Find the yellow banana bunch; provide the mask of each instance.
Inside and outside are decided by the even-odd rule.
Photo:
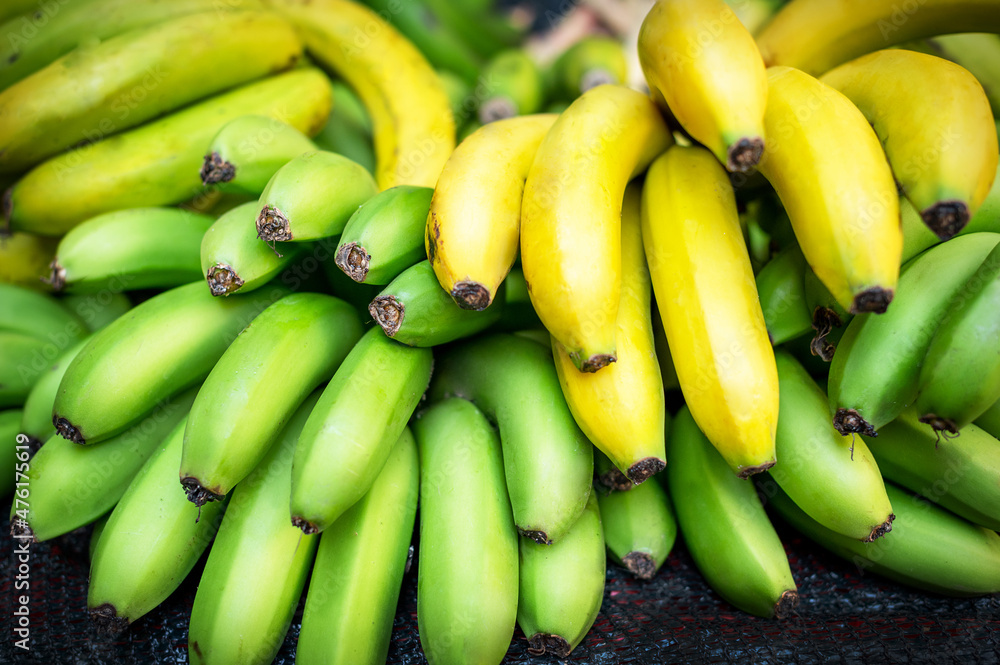
[[[592,373],[616,360],[616,326],[621,277],[620,221],[622,200],[626,184],[673,142],[658,109],[648,97],[623,86],[603,85],[591,89],[574,101],[560,116],[541,143],[526,180],[521,215],[521,261],[531,300],[544,326],[566,348],[576,368]]]

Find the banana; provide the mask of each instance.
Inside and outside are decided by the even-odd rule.
[[[813,329],[812,311],[807,307],[804,280],[804,276],[807,266],[801,250],[795,245],[783,249],[762,267],[756,276],[756,287],[759,295],[760,305],[769,337],[773,345],[779,345],[787,341],[801,336]]]
[[[883,146],[890,166],[903,192],[920,213],[925,224],[942,240],[949,239],[965,226],[989,192],[998,166],[998,147],[992,112],[982,87],[967,70],[942,58],[901,49],[878,51],[845,64],[823,75],[820,80],[847,96],[871,123]]]
[[[424,231],[434,188],[401,185],[380,192],[361,205],[349,219],[341,235],[335,257],[335,264],[355,282],[380,285],[388,284],[404,270],[425,258]]]
[[[923,358],[944,315],[972,295],[965,285],[980,272],[984,260],[1000,240],[1000,233],[974,233],[959,236],[932,248],[909,262],[900,280],[899,296],[890,311],[879,317],[855,317],[847,327],[831,363],[828,383],[829,405],[835,427],[844,435],[856,432],[875,437],[878,429],[894,419],[916,396]]]
[[[836,533],[824,527],[808,516],[776,486],[768,487],[769,504],[783,519],[799,531],[825,548],[855,564],[861,574],[870,571],[909,586],[949,596],[977,596],[1000,592],[1000,534],[969,522],[891,484],[886,484],[886,491],[897,515],[897,526],[890,535],[871,543],[865,543]]]
[[[425,260],[404,270],[371,301],[367,311],[388,337],[409,346],[432,347],[476,334],[488,328],[500,320],[504,310],[503,284],[498,292],[499,300],[483,311],[472,311],[459,307],[441,287],[429,262]]]
[[[488,87],[488,95],[480,101],[478,109],[478,120],[485,125],[495,121],[522,115],[529,115],[537,112],[543,107],[545,91],[541,71],[531,55],[521,49],[508,49],[498,53],[486,63],[482,69],[480,76]]]
[[[52,344],[56,349],[48,359],[54,359],[58,352],[85,337],[88,332],[83,321],[50,295],[10,284],[0,283],[0,332],[17,333],[33,337]]]
[[[978,427],[988,432],[995,438],[1000,439],[1000,399],[977,418],[974,424]]]
[[[200,193],[204,189],[197,174],[207,145],[223,125],[237,117],[248,114],[260,114],[277,118],[308,134],[315,133],[330,113],[330,85],[326,76],[318,70],[307,68],[273,76],[214,97],[113,137],[63,153],[41,164],[25,175],[4,194],[2,209],[13,228],[46,235],[62,235],[81,221],[112,210],[179,203]]]
[[[52,422],[52,410],[59,385],[69,365],[89,341],[90,337],[86,337],[68,348],[51,363],[39,377],[25,399],[20,431],[39,442],[45,442],[57,433]]]
[[[658,482],[653,481],[622,491],[616,491],[605,494],[597,493],[604,534],[608,552],[613,560],[640,579],[652,579],[668,557],[675,541],[677,533],[677,524],[668,495]]]
[[[698,147],[673,146],[650,166],[643,189],[642,212],[642,236],[657,302],[682,392],[696,422],[738,475],[746,477],[770,467],[775,462],[774,435],[778,412],[778,382],[772,350],[758,298],[747,250],[740,230],[734,195],[725,171],[708,150]],[[698,270],[703,265],[713,265],[713,271]]]
[[[366,494],[321,535],[311,576],[295,655],[296,661],[302,665],[319,664],[378,665],[386,661],[403,575],[409,564],[410,542],[412,537],[418,501],[420,468],[416,444],[409,428],[404,428],[383,468]]]
[[[450,70],[438,68],[436,72],[445,90],[457,129],[465,122],[474,116],[478,101],[473,85],[479,75],[477,67],[474,75],[470,78],[466,78]]]
[[[651,316],[651,285],[643,248],[640,214],[640,186],[631,185],[626,188],[622,208],[621,231],[621,294],[617,317],[617,362],[595,374],[578,372],[566,349],[553,336],[552,351],[561,388],[567,404],[582,432],[600,450],[633,482],[639,485],[666,465],[664,436],[666,420],[663,386],[655,352]]]
[[[602,85],[585,92],[560,115],[539,146],[524,187],[521,216],[521,260],[532,303],[546,328],[565,346],[578,369],[593,373],[616,360],[616,323],[621,280],[620,222],[622,198],[627,182],[641,171],[672,142],[660,112],[648,97],[622,86]]]
[[[304,427],[295,450],[295,458],[292,468],[291,513],[292,523],[308,535],[321,532],[332,524],[367,492],[380,471],[428,385],[433,361],[431,350],[408,347],[387,338],[381,329],[373,327],[364,334],[336,371]]]
[[[479,128],[460,143],[445,165],[435,187],[426,221],[426,253],[443,288],[450,293],[461,308],[483,310],[493,301],[497,289],[515,262],[518,250],[523,193],[526,179],[539,145],[558,117],[552,114],[537,114],[494,122]]]
[[[485,0],[480,0],[479,5],[470,7],[452,0],[424,0],[432,14],[445,28],[482,56],[487,58],[495,55],[503,49],[513,47],[522,42],[525,30],[513,22],[491,11],[482,4]]]
[[[218,191],[243,194],[259,197],[275,172],[288,162],[304,153],[318,150],[317,145],[299,130],[277,119],[259,115],[246,115],[234,119],[223,126],[212,140],[209,150],[199,172],[203,185],[216,185]]]
[[[111,513],[91,558],[87,605],[91,620],[99,629],[112,634],[119,634],[163,602],[185,579],[215,535],[223,515],[223,503],[196,508],[176,492],[176,469],[180,462],[186,420],[182,419],[137,473]]]
[[[436,358],[434,378],[427,397],[432,401],[448,396],[459,396],[469,399],[497,424],[500,433],[506,478],[515,523],[521,535],[543,544],[560,541],[584,511],[591,490],[593,474],[593,447],[576,424],[562,394],[549,348],[529,339],[500,333],[479,337],[452,347]]]
[[[803,276],[803,287],[806,309],[810,314],[811,326],[816,334],[810,342],[810,351],[813,356],[818,356],[825,362],[830,362],[847,325],[854,316],[847,312],[833,296],[811,268],[806,265]]]
[[[903,242],[895,181],[877,136],[861,112],[841,93],[802,72],[786,67],[771,67],[767,73],[769,88],[764,130],[769,137],[759,169],[775,188],[788,214],[797,239],[809,265],[842,306],[852,313],[884,312],[891,301],[897,281]]]
[[[19,409],[0,410],[0,449],[2,456],[0,464],[0,497],[4,500],[13,492],[20,477],[16,475],[18,457],[18,453],[27,449],[29,442],[27,436],[21,432],[20,427],[23,416],[23,412]]]
[[[454,146],[455,125],[442,84],[433,69],[420,52],[392,26],[371,10],[346,0],[265,0],[267,4],[295,24],[310,54],[323,65],[334,71],[352,86],[362,100],[373,122],[376,163],[375,177],[380,189],[406,184],[433,187]]]
[[[521,536],[519,546],[519,590],[516,621],[529,642],[528,652],[535,656],[547,654],[565,659],[583,639],[593,624],[602,605],[606,571],[605,543],[596,495],[592,493],[582,514],[559,541],[550,545],[541,544],[528,537]]]
[[[24,15],[29,13],[37,7],[37,0],[8,0],[0,11],[0,21],[5,21],[15,18],[20,15]]]
[[[431,665],[458,665],[464,663],[501,664],[512,640],[518,610],[518,535],[514,523],[506,485],[499,437],[479,408],[461,398],[448,398],[421,412],[413,425],[421,459],[420,526],[417,603],[418,628],[423,652]]]
[[[256,221],[257,236],[266,242],[290,241],[299,242],[334,236],[341,233],[349,219],[361,205],[377,193],[378,188],[372,176],[360,165],[338,154],[324,151],[314,151],[300,155],[279,168],[269,181],[260,196]]]
[[[260,462],[288,419],[307,396],[323,382],[328,381],[362,334],[362,325],[357,311],[344,301],[324,294],[300,293],[286,296],[262,311],[231,344],[209,373],[193,406],[184,435],[183,454],[180,461],[180,481],[189,499],[197,505],[220,500]]]
[[[109,512],[94,522],[88,545],[88,559],[92,562],[101,535],[110,517],[111,513]]]
[[[83,320],[89,331],[96,332],[122,316],[133,307],[128,297],[122,293],[107,289],[94,294],[69,294],[62,297],[61,302]]]
[[[571,101],[591,88],[604,84],[624,85],[628,83],[628,68],[623,45],[619,39],[603,35],[588,35],[577,41],[565,51],[552,63],[550,72],[551,82],[551,95],[555,98]]]
[[[55,252],[58,239],[18,231],[14,231],[9,234],[0,233],[0,283],[11,284],[35,290],[47,289],[44,281],[49,272],[49,264]]]
[[[943,34],[926,41],[930,52],[956,63],[972,74],[982,85],[995,115],[1000,115],[1000,35],[985,33],[964,33],[962,34]]]
[[[42,375],[45,365],[45,358],[49,349],[55,349],[52,356],[57,356],[61,349],[35,337],[19,333],[0,330],[0,408],[22,406],[36,383]],[[42,367],[37,370],[27,363],[26,358],[30,358]]]
[[[22,502],[23,509],[16,501],[11,513],[12,523],[11,532],[40,542],[62,535],[93,521],[114,507],[126,490],[135,474],[188,412],[197,392],[195,387],[159,403],[129,429],[97,446],[82,447],[56,436],[49,439],[32,458],[26,472],[27,501]]]
[[[786,0],[726,0],[727,4],[733,9],[739,19],[751,34],[756,35],[760,30],[780,8],[784,5]]]
[[[752,481],[734,476],[725,461],[697,426],[687,407],[683,407],[675,419],[667,444],[671,462],[666,471],[667,484],[683,539],[696,565],[710,586],[724,599],[742,611],[766,618],[785,618],[793,611],[798,601],[798,592],[784,548],[762,505]]]
[[[551,338],[543,327],[531,304],[526,282],[519,266],[515,265],[504,279],[502,285],[505,291],[504,297],[503,312],[500,319],[493,329],[499,332],[509,332],[524,331],[530,329],[543,334],[543,345],[551,346]]]
[[[49,282],[55,291],[67,291],[77,293],[94,293],[107,290],[117,292],[151,288],[169,288],[189,283],[200,278],[199,251],[203,237],[214,220],[210,217],[175,208],[137,208],[106,213],[86,221],[70,230],[60,241],[51,264]]]
[[[764,124],[768,87],[764,64],[751,35],[724,0],[660,0],[650,9],[640,28],[638,46],[640,64],[651,91],[662,96],[674,117],[690,136],[708,148],[730,172],[747,173],[757,165],[764,150],[767,133]]]
[[[756,36],[757,44],[766,64],[791,66],[813,75],[819,75],[841,64],[871,52],[908,41],[936,35],[966,32],[1000,32],[1000,8],[994,0],[923,0],[909,4],[891,0],[797,0],[782,8]]]
[[[652,318],[654,338],[654,347],[665,391],[673,391],[680,390],[680,385],[676,370],[671,355],[662,320],[654,297],[654,305],[652,309]]]
[[[60,385],[54,404],[53,423],[61,436],[80,445],[96,443],[124,430],[161,400],[203,380],[235,337],[268,305],[287,294],[287,290],[276,287],[220,301],[212,296],[201,282],[196,282],[164,292],[135,307],[130,313],[96,334],[68,367]]]
[[[594,454],[594,478],[597,489],[607,492],[623,491],[627,491],[631,489],[635,486],[629,478],[616,467],[614,463],[603,453],[595,447]]]
[[[279,438],[250,475],[234,490],[201,575],[191,612],[188,635],[188,656],[192,664],[225,663],[252,665],[271,663],[281,646],[299,602],[318,544],[318,537],[304,534],[288,523],[288,499],[290,491],[290,471],[297,439],[316,401],[315,397],[306,400],[289,420]]]
[[[360,99],[346,84],[338,80],[331,80],[333,106],[326,123],[313,140],[320,149],[340,154],[362,165],[371,173],[375,174],[376,162],[372,133],[372,121]]]

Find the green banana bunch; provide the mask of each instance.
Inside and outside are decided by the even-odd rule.
[[[91,620],[103,631],[118,634],[163,602],[185,579],[213,538],[223,515],[223,503],[196,508],[176,491],[176,469],[180,462],[186,419],[182,419],[135,476],[108,519],[92,555],[87,602]]]
[[[247,115],[233,119],[222,127],[213,139],[199,174],[204,185],[215,185],[218,191],[250,195],[258,198],[274,173],[288,162],[304,153],[318,150],[317,145],[301,131],[277,119],[260,115]]]
[[[519,49],[508,49],[497,54],[484,65],[480,77],[487,89],[487,94],[480,102],[478,110],[478,120],[484,124],[520,115],[530,115],[540,111],[545,101],[545,88],[541,71],[535,61],[526,51]]]
[[[71,294],[64,295],[61,300],[62,304],[80,317],[86,325],[89,331],[94,332],[103,328],[123,315],[132,308],[132,303],[125,294],[106,289],[97,293]]]
[[[368,491],[401,434],[430,380],[433,358],[430,350],[408,347],[387,338],[380,328],[373,327],[366,332],[351,350],[327,385],[299,438],[292,467],[291,512],[292,523],[308,534],[318,533],[331,525]]]
[[[188,656],[192,664],[225,663],[244,665],[265,665],[272,662],[286,635],[306,581],[319,539],[305,534],[288,523],[288,502],[293,454],[297,439],[319,395],[315,394],[304,402],[290,419],[280,437],[250,475],[234,490],[202,573],[191,611],[188,636]]]
[[[977,418],[974,424],[978,427],[986,431],[996,438],[1000,439],[1000,400],[999,400]]]
[[[105,290],[118,292],[149,288],[168,288],[196,281],[201,275],[198,257],[202,239],[214,220],[210,217],[176,208],[136,208],[105,213],[86,221],[70,230],[60,241],[52,262],[49,282],[55,291],[64,290],[79,293],[93,293]]]
[[[25,450],[25,460],[27,460],[27,447],[29,442],[26,436],[19,431],[23,414],[20,409],[8,409],[0,411],[0,463],[0,498],[5,500],[15,489],[16,481],[21,477],[15,475],[17,465],[19,449],[23,446]]]
[[[603,84],[627,85],[628,69],[623,45],[618,39],[603,35],[588,35],[574,43],[556,59],[546,73],[549,95],[553,99],[572,101],[591,88]]]
[[[464,663],[501,664],[512,639],[518,612],[518,541],[506,485],[499,437],[479,408],[462,398],[448,398],[421,412],[413,425],[421,459],[420,526],[417,604],[418,628],[423,652],[431,665],[460,665]]]
[[[46,356],[50,349],[54,349],[53,355],[59,354],[59,349],[38,338],[24,334],[0,330],[0,408],[21,406],[40,377],[46,365]],[[41,368],[36,370],[27,364],[26,358]]]
[[[607,549],[612,559],[640,579],[652,579],[668,557],[676,539],[677,524],[668,494],[656,481],[643,483],[623,490],[604,493],[596,492]]]
[[[97,446],[82,447],[59,437],[51,437],[33,457],[26,473],[30,500],[23,510],[19,510],[16,503],[12,510],[12,533],[24,534],[38,541],[45,541],[90,523],[114,507],[126,490],[136,473],[173,429],[187,414],[197,392],[195,386],[175,397],[165,400],[129,429]]]
[[[762,313],[772,344],[778,345],[803,335],[812,329],[811,311],[806,306],[805,290],[803,277],[808,267],[801,251],[797,246],[791,246],[782,250],[767,263],[756,275],[756,281]]]
[[[403,576],[407,566],[417,507],[420,466],[416,444],[409,428],[405,428],[368,492],[321,535],[310,580],[295,656],[300,665],[329,664],[358,665],[378,665],[385,662]]]
[[[200,506],[207,502],[220,500],[256,467],[295,410],[312,391],[329,379],[362,334],[362,324],[356,310],[344,301],[324,294],[300,293],[286,296],[268,307],[250,323],[222,355],[207,377],[192,408],[184,436],[183,454],[180,461],[180,481],[190,501]]]
[[[69,366],[60,384],[54,405],[53,422],[60,436],[80,444],[96,443],[123,431],[161,400],[203,380],[235,337],[262,311],[274,301],[287,294],[287,290],[277,287],[223,300],[215,299],[200,281],[163,292],[135,307],[130,313],[97,333]]]
[[[566,658],[583,639],[593,624],[601,607],[606,573],[605,543],[596,493],[590,494],[583,512],[560,540],[552,544],[542,544],[522,534],[519,545],[519,580],[517,623],[528,640],[530,655],[542,655],[548,653],[558,658]]]
[[[980,269],[985,258],[1000,240],[1000,233],[974,233],[956,237],[919,255],[903,267],[896,296],[891,310],[877,317],[856,316],[847,327],[830,367],[828,387],[830,409],[835,427],[844,435],[855,432],[873,436],[880,427],[894,419],[916,396],[922,359],[943,316],[970,295],[964,286]]]
[[[57,433],[52,422],[52,410],[59,385],[69,365],[89,341],[91,337],[86,337],[68,348],[52,362],[38,379],[24,400],[22,419],[19,430],[40,443],[46,441]]]
[[[407,268],[426,258],[424,246],[424,234],[433,188],[402,185],[379,192],[361,205],[348,221],[341,235],[335,257],[335,264],[355,282],[380,285],[387,284]]]
[[[469,310],[460,307],[447,291],[443,290],[429,261],[426,259],[405,269],[371,301],[368,310],[373,319],[381,326],[387,336],[399,342],[410,346],[427,347],[435,346],[473,335],[495,324],[502,317],[504,301],[503,284],[499,292],[500,299],[483,310]]]
[[[727,463],[699,429],[686,406],[677,414],[667,445],[669,464],[666,470],[667,483],[681,533],[697,567],[711,587],[728,602],[745,612],[762,617],[786,618],[798,602],[797,589],[784,548],[762,505],[753,483],[733,474]]]
[[[50,295],[26,288],[0,282],[0,332],[16,333],[32,337],[51,344],[57,349],[48,359],[53,359],[57,353],[85,337],[88,333],[86,326],[82,320]],[[39,366],[36,370],[44,369]]]
[[[373,132],[372,121],[363,103],[347,84],[339,80],[330,81],[333,103],[326,123],[313,139],[320,149],[340,154],[362,165],[371,173],[375,173],[376,163],[373,141]]]

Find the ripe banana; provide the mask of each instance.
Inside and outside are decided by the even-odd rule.
[[[24,433],[40,443],[46,441],[57,433],[51,419],[53,406],[59,385],[69,365],[91,339],[90,335],[64,350],[46,369],[39,377],[25,399],[23,405],[23,413],[20,432]]]
[[[773,345],[778,345],[806,334],[813,328],[812,310],[807,307],[804,280],[804,276],[807,266],[804,256],[798,246],[791,246],[783,249],[769,261],[756,275],[756,286],[768,335]]]
[[[497,289],[513,265],[518,251],[523,192],[526,178],[540,143],[556,120],[555,114],[538,114],[493,122],[480,128],[459,144],[445,165],[435,188],[426,222],[426,253],[443,288],[450,293],[460,307],[478,310],[485,309],[493,301]]]
[[[93,294],[69,294],[62,297],[61,302],[83,320],[89,331],[95,332],[103,328],[123,315],[132,308],[132,303],[123,293],[119,293],[112,290],[104,290]]]
[[[929,52],[954,62],[968,71],[981,83],[993,109],[994,114],[1000,114],[1000,35],[985,33],[940,34],[924,43],[929,47]]]
[[[23,177],[4,194],[2,210],[13,228],[48,235],[61,235],[80,222],[104,212],[127,208],[173,204],[189,199],[204,190],[198,175],[207,145],[224,124],[240,115],[259,114],[277,118],[309,134],[316,133],[330,112],[330,84],[326,76],[316,69],[306,68],[270,77],[209,99],[113,137],[63,153],[39,165]]]
[[[638,46],[640,64],[651,91],[662,96],[673,115],[690,136],[708,148],[730,172],[747,173],[759,163],[769,133],[763,124],[768,94],[768,85],[763,61],[752,36],[724,0],[659,0],[650,10],[640,28]]]
[[[844,435],[856,432],[873,437],[879,428],[893,420],[916,396],[923,358],[944,315],[971,295],[965,285],[978,274],[986,257],[1000,241],[1000,233],[973,233],[956,237],[919,255],[905,266],[900,282],[899,296],[890,311],[880,317],[855,317],[847,327],[831,363],[828,383],[829,405],[835,427]]]
[[[674,146],[651,165],[642,191],[642,236],[656,298],[682,392],[696,422],[738,475],[745,478],[775,464],[774,435],[778,412],[778,383],[772,350],[758,298],[748,253],[741,233],[733,190],[724,169],[708,151],[699,147]],[[712,271],[699,270],[703,265],[713,265]]]
[[[52,296],[19,286],[0,282],[0,331],[23,334],[53,344],[57,349],[48,359],[54,359],[57,353],[87,336],[88,332],[84,322]]]
[[[223,503],[195,508],[176,491],[176,470],[180,461],[186,420],[182,419],[137,473],[111,513],[91,558],[87,605],[92,622],[107,633],[118,634],[163,602],[185,579],[215,535],[223,515]]]
[[[699,570],[713,589],[728,602],[745,612],[767,618],[786,618],[798,603],[797,589],[784,548],[762,505],[752,481],[734,476],[726,462],[699,429],[686,406],[677,414],[668,442],[669,465],[666,471],[668,486],[682,537]]]
[[[49,263],[54,254],[58,239],[18,231],[14,231],[9,234],[0,233],[0,283],[11,284],[35,290],[45,290],[44,280],[49,274]]]
[[[128,314],[97,333],[67,368],[54,403],[53,423],[61,436],[79,444],[95,444],[124,430],[161,400],[203,380],[235,337],[268,305],[287,294],[287,290],[276,287],[222,300],[214,299],[202,283],[196,282],[163,292],[137,306]]]
[[[521,535],[543,544],[559,542],[581,515],[591,492],[593,473],[593,447],[576,424],[562,394],[549,348],[529,339],[507,334],[492,334],[453,346],[436,358],[434,380],[427,395],[431,402],[451,395],[469,399],[497,424],[501,437],[507,485],[515,523]]]
[[[899,201],[895,182],[877,135],[859,110],[841,93],[804,73],[788,67],[771,67],[767,74],[769,86],[765,123],[768,140],[759,169],[776,190],[788,214],[798,242],[811,268],[844,308],[853,313],[886,311],[897,283],[903,239],[899,218]]]
[[[376,159],[376,180],[380,189],[406,184],[433,187],[454,146],[455,128],[447,97],[436,73],[420,52],[391,25],[370,9],[345,0],[266,0],[266,4],[294,23],[310,54],[324,66],[334,71],[356,90],[373,122]]]
[[[677,525],[669,498],[665,490],[654,480],[626,490],[603,493],[597,492],[597,496],[607,549],[613,560],[640,579],[652,579],[668,557],[675,541],[677,533]]]
[[[430,665],[459,665],[465,663],[498,664],[503,661],[514,633],[518,604],[518,539],[507,491],[499,437],[482,412],[470,402],[460,398],[449,398],[435,404],[418,415],[414,428],[421,459],[420,526],[417,604],[418,626],[422,649]]]
[[[643,248],[640,214],[640,189],[637,184],[626,188],[622,208],[621,231],[621,294],[617,317],[617,362],[595,374],[578,372],[566,349],[553,337],[551,342],[553,356],[563,394],[573,416],[583,433],[601,451],[633,482],[638,484],[662,470],[666,464],[664,436],[666,415],[663,386],[655,352],[651,316],[651,284]]]
[[[408,427],[403,432],[368,492],[321,535],[311,576],[295,656],[299,665],[328,664],[359,665],[385,664],[404,571],[407,567],[417,507],[420,466],[416,444]]]
[[[976,419],[975,425],[991,434],[995,438],[1000,439],[1000,399]]]
[[[585,92],[562,113],[540,144],[525,183],[521,215],[521,260],[532,303],[546,328],[565,346],[578,370],[595,372],[616,360],[616,322],[621,283],[620,217],[624,186],[673,141],[657,108],[648,97],[622,86],[604,85]]]
[[[33,336],[0,330],[0,408],[21,406],[42,374],[46,364],[46,357],[50,352],[52,357],[56,357],[63,350]],[[41,369],[35,370],[25,359],[32,358]]]
[[[628,83],[628,66],[623,45],[619,39],[608,36],[595,34],[586,36],[577,41],[559,56],[552,64],[548,73],[551,98],[570,102],[588,90],[602,84],[611,84],[624,85]]]
[[[483,125],[496,121],[521,115],[529,115],[539,112],[544,102],[545,90],[541,71],[531,55],[522,49],[508,49],[498,53],[485,64],[479,77],[488,87],[488,95],[479,102],[478,119]]]

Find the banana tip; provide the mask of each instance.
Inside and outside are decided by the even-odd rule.
[[[20,540],[28,540],[32,542],[39,542],[30,525],[26,520],[20,518],[16,518],[11,521],[10,532],[12,538]]]
[[[483,101],[479,109],[478,114],[480,122],[484,125],[488,123],[513,117],[518,115],[518,109],[516,104],[509,97],[503,96],[497,96]]]
[[[180,481],[189,501],[190,501],[200,508],[210,501],[217,501],[224,499],[224,494],[220,494],[212,491],[204,487],[196,478],[190,477],[183,477]]]
[[[892,530],[892,523],[895,518],[894,514],[890,513],[885,521],[872,529],[868,537],[863,540],[863,542],[869,543],[883,536]]]
[[[388,337],[393,337],[399,331],[405,316],[405,304],[392,295],[378,296],[369,304],[368,310],[373,319],[378,323]]]
[[[55,292],[61,291],[65,288],[66,282],[66,270],[58,262],[58,258],[54,258],[49,265],[50,274],[48,278],[41,278],[43,282],[49,284]]]
[[[580,371],[587,373],[594,373],[612,363],[617,361],[616,355],[612,354],[594,354],[589,357],[578,365]],[[575,361],[579,360],[580,354],[571,354],[571,358]]]
[[[598,483],[611,491],[626,491],[632,488],[634,484],[629,478],[616,467],[613,467],[607,471],[598,475],[597,478]]]
[[[485,309],[491,304],[492,296],[489,290],[483,285],[474,281],[461,281],[456,282],[450,293],[454,301],[460,308],[468,310],[481,311]]]
[[[626,474],[628,479],[633,483],[637,485],[642,483],[650,477],[663,470],[667,463],[662,459],[654,457],[647,457],[632,464],[628,469]]]
[[[933,413],[929,413],[919,417],[919,422],[930,425],[938,436],[943,435],[947,438],[960,435],[958,426],[952,419],[940,417]]]
[[[643,552],[630,552],[622,557],[622,562],[627,570],[640,579],[647,580],[652,579],[655,575],[658,569],[656,562],[650,554]]]
[[[886,289],[876,286],[864,290],[855,295],[850,310],[851,314],[870,313],[880,314],[885,312],[893,299],[894,293],[892,289]]]
[[[537,656],[540,655],[548,654],[561,658],[565,658],[569,656],[573,648],[571,644],[564,638],[558,635],[541,633],[537,633],[528,638],[529,646],[527,650],[529,654]]]
[[[244,285],[244,280],[241,279],[233,267],[227,264],[216,264],[210,268],[206,274],[206,280],[211,292],[214,297],[226,296],[236,291]]]
[[[268,242],[282,242],[292,240],[292,235],[288,218],[277,208],[270,205],[266,205],[261,210],[256,220],[257,237]]]
[[[821,358],[824,362],[831,362],[836,349],[837,348],[826,339],[834,327],[840,327],[843,323],[837,312],[830,308],[821,306],[817,306],[814,310],[812,317],[812,326],[816,334],[810,342],[810,353]]]
[[[796,590],[791,589],[783,592],[774,606],[774,618],[779,619],[785,619],[792,613],[799,603],[799,596]]]
[[[203,164],[200,170],[200,177],[204,185],[211,185],[229,182],[234,179],[236,172],[236,167],[227,161],[223,160],[220,154],[214,151],[206,156]]]
[[[958,234],[966,225],[970,218],[970,212],[966,203],[958,200],[938,202],[921,212],[921,217],[926,226],[937,235],[940,240],[946,241]]]
[[[593,88],[606,84],[620,84],[621,82],[616,75],[606,68],[602,67],[592,67],[583,73],[579,82],[579,90],[578,94],[582,94]]]
[[[877,433],[872,425],[865,420],[856,409],[838,408],[833,418],[833,425],[841,435],[846,436],[850,434],[861,434],[865,436],[876,437]]]
[[[756,167],[762,157],[764,149],[764,140],[758,136],[751,138],[742,138],[734,144],[730,146],[727,152],[727,170],[733,173],[748,173]]]
[[[313,524],[304,518],[297,516],[292,516],[291,521],[292,525],[302,530],[307,535],[314,535],[320,532],[320,528]]]
[[[100,634],[116,637],[129,628],[129,622],[127,618],[118,616],[116,607],[108,602],[90,609],[89,614],[92,623]]]
[[[742,479],[746,479],[753,475],[761,473],[769,469],[774,466],[776,460],[772,459],[757,465],[741,467],[736,475]]]
[[[53,424],[58,434],[69,441],[82,445],[86,443],[85,439],[79,429],[71,424],[67,419],[54,414],[53,417]]]
[[[523,529],[519,527],[517,529],[520,535],[533,541],[541,545],[551,545],[553,541],[548,536],[546,532],[542,530],[537,530]]]
[[[359,283],[363,283],[368,273],[370,264],[371,256],[367,253],[363,247],[354,242],[350,242],[339,247],[335,256],[335,264],[347,275],[354,281]]]

